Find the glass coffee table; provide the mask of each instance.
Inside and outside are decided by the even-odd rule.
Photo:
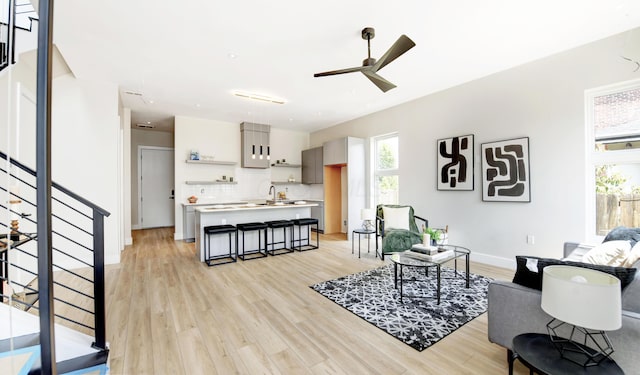
[[[441,266],[446,263],[452,260],[454,261],[454,269],[455,277],[459,276],[457,263],[459,258],[464,258],[465,268],[466,288],[469,288],[469,260],[470,250],[464,247],[455,245],[439,245],[438,247],[444,251],[451,250],[451,254],[443,258],[428,260],[415,255],[404,252],[393,253],[390,258],[394,265],[394,287],[398,290],[398,280],[400,283],[400,302],[403,303],[403,267],[410,267],[424,268],[427,276],[429,267],[436,267],[437,283],[437,304],[440,304],[441,286]]]

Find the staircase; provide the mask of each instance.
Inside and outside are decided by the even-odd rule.
[[[0,152],[0,374],[36,374],[45,373],[106,374],[109,350],[106,338],[104,267],[104,218],[110,215],[107,211],[53,181],[49,192],[50,165],[44,161],[50,160],[50,138],[46,137],[51,107],[50,99],[42,94],[52,83],[45,64],[51,64],[52,42],[49,28],[53,6],[52,1],[40,0],[39,9],[43,16],[40,22],[29,0],[0,0],[0,75],[11,72],[20,53],[37,49],[38,65],[37,99],[36,108],[36,136],[32,141],[37,154],[36,161],[40,173],[10,156],[18,145],[5,144],[9,152]],[[12,118],[3,113],[4,121]],[[37,25],[43,27],[36,33]]]
[[[37,42],[35,28],[35,24],[38,20],[38,15],[32,4],[29,0],[0,0],[0,73],[10,65],[16,63],[16,57],[23,51],[35,49],[37,46]],[[20,46],[22,48],[16,51],[16,46]]]
[[[108,212],[58,184],[52,183],[52,233],[53,292],[56,340],[57,368],[60,373],[84,369],[105,370],[109,350],[106,342],[104,272],[104,218],[110,216]],[[38,269],[37,243],[36,172],[0,151],[0,214],[0,249],[0,326],[0,368],[4,368],[2,361],[12,357],[11,363],[18,367],[16,374],[39,374],[39,307],[37,283]],[[4,322],[11,322],[9,327]]]

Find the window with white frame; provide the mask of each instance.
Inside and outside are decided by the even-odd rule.
[[[399,159],[398,136],[396,133],[382,136],[375,137],[373,142],[374,150],[374,182],[375,204],[398,204],[399,200]]]
[[[615,226],[640,227],[640,79],[601,88],[586,91],[586,114],[588,134],[587,141],[587,149],[591,150],[588,167],[590,171],[587,195],[588,203],[588,214],[591,218],[589,226],[594,230],[590,233],[595,237],[604,236]]]

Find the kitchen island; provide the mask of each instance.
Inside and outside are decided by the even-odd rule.
[[[250,203],[238,205],[213,205],[196,208],[195,213],[195,218],[196,238],[195,243],[201,263],[205,261],[204,236],[204,227],[214,225],[233,224],[252,222],[263,222],[273,220],[290,220],[298,218],[307,218],[311,217],[311,207],[316,207],[317,203],[305,202],[297,202],[297,204],[292,203],[286,204],[252,204]],[[226,236],[215,236],[211,238],[211,256],[228,252],[228,245]],[[245,237],[248,245],[255,242],[257,248],[257,233],[247,233]],[[275,231],[276,241],[282,241],[282,235],[281,231]]]

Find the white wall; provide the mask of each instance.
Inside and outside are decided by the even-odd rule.
[[[110,264],[119,262],[120,249],[119,242],[119,223],[120,207],[118,203],[118,139],[119,135],[118,96],[117,87],[112,84],[79,80],[69,74],[54,78],[52,93],[52,176],[54,181],[110,212],[111,216],[105,219],[105,261]],[[0,146],[3,150],[11,150],[15,157],[31,168],[35,167],[35,116],[28,126],[24,125],[26,113],[22,113],[20,135],[16,137],[18,129],[13,128],[11,137],[6,137],[8,125],[4,110],[0,121],[2,134]],[[23,89],[35,95],[35,73],[27,64],[17,63],[8,75],[6,70],[0,77],[0,102],[7,112],[7,99],[15,105],[15,86],[18,82]],[[11,118],[10,122],[14,122],[16,118]]]
[[[140,178],[138,175],[138,163],[139,159],[138,150],[138,146],[149,146],[173,148],[174,142],[174,133],[157,131],[134,129],[130,129],[131,137],[129,152],[130,152],[130,161],[131,175],[130,188],[129,192],[131,197],[131,213],[130,218],[133,229],[140,229],[139,216],[139,201],[138,182]]]
[[[52,99],[52,178],[60,184],[110,212],[111,216],[105,219],[105,263],[118,263],[120,259],[118,219],[121,214],[118,197],[120,190],[118,184],[119,177],[118,152],[120,121],[118,114],[118,88],[114,84],[75,79],[71,73],[54,79]]]
[[[122,167],[122,197],[121,199],[122,203],[123,231],[123,240],[125,245],[130,245],[133,243],[131,231],[132,227],[131,213],[132,209],[132,192],[130,188],[132,181],[131,158],[131,110],[128,108],[121,108],[121,117]]]
[[[253,169],[240,167],[240,125],[226,122],[178,116],[175,120],[175,186],[176,190],[175,225],[175,239],[183,239],[183,206],[189,196],[194,195],[199,198],[198,203],[216,203],[252,200],[269,199],[269,188],[272,181],[286,181],[291,174],[299,182],[301,178],[301,170],[297,168],[281,168]],[[309,133],[280,129],[272,126],[270,135],[271,155],[272,163],[283,159],[292,164],[301,164],[301,150],[308,148],[309,140]],[[286,191],[288,198],[312,198],[318,195],[317,190],[309,186],[296,184],[294,185],[277,185],[277,191]],[[206,165],[187,164],[191,150],[196,150],[202,155],[214,156],[214,160],[237,162],[235,166],[204,164]],[[220,178],[224,175],[228,177],[233,176],[237,184],[233,185],[186,185],[184,181],[212,181]]]
[[[626,34],[616,36],[499,73],[327,129],[312,133],[311,144],[315,145],[338,137],[351,136],[366,138],[397,131],[400,138],[400,201],[415,206],[416,213],[429,219],[431,226],[441,227],[449,224],[451,243],[467,246],[472,250],[474,260],[504,266],[514,266],[515,255],[528,254],[549,257],[562,257],[562,243],[567,240],[581,241],[588,237],[585,220],[586,193],[584,90],[616,82],[639,78],[640,72],[633,73],[634,67],[620,58]],[[531,203],[490,203],[481,201],[480,160],[479,146],[483,143],[525,136],[530,139]],[[471,192],[436,191],[436,139],[475,134],[475,190]],[[528,234],[535,235],[535,245],[525,244]]]

